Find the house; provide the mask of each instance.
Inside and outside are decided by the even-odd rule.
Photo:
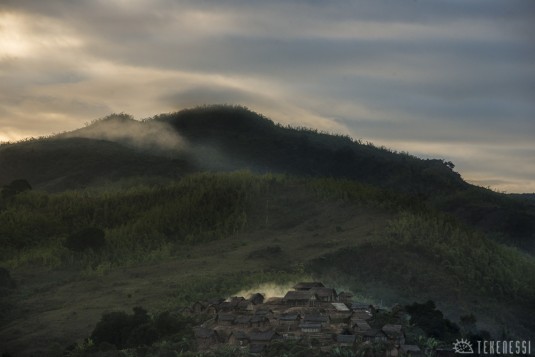
[[[316,295],[319,301],[328,302],[333,302],[337,300],[337,295],[336,290],[332,288],[322,287],[315,287],[308,290]]]
[[[343,312],[350,312],[350,310],[345,303],[335,302],[334,302],[330,304],[336,311]]]
[[[318,299],[317,295],[307,290],[303,290],[301,291],[288,291],[284,297],[283,300],[285,304],[293,306],[314,306],[314,305]]]
[[[352,327],[353,331],[358,334],[362,334],[362,333],[371,329],[371,327],[366,321],[362,320],[356,320]]]
[[[281,336],[279,334],[272,330],[267,330],[269,331],[253,331],[249,333],[249,338],[251,345],[264,345],[264,346],[277,339],[281,339]]]
[[[353,296],[351,293],[347,292],[340,292],[338,295],[338,301],[342,303],[351,303]]]
[[[263,294],[259,293],[254,293],[256,294],[251,295],[248,300],[255,305],[259,305],[263,303],[265,298]]]
[[[261,316],[263,316],[269,319],[272,319],[274,315],[274,311],[266,307],[260,307],[254,311],[254,315]]]
[[[236,316],[232,314],[220,313],[217,316],[217,323],[220,325],[224,325],[229,326],[233,324],[236,318]]]
[[[233,323],[239,327],[244,328],[249,328],[251,325],[251,316],[247,315],[237,315]]]
[[[333,323],[347,323],[352,315],[352,313],[349,309],[344,303],[336,302],[335,303],[331,303],[332,308],[329,312],[330,321]]]
[[[249,353],[255,355],[259,355],[264,352],[265,348],[266,350],[266,345],[262,344],[251,344],[249,349]]]
[[[212,329],[208,329],[203,327],[199,327],[194,329],[194,334],[197,344],[200,349],[204,349],[208,348],[213,345],[219,343],[219,337],[217,331]]]
[[[204,312],[209,315],[217,315],[217,313],[218,311],[216,306],[212,305],[208,305],[205,310]]]
[[[201,313],[205,310],[206,306],[205,303],[204,303],[200,301],[197,301],[192,304],[191,309],[192,313],[196,314],[200,314]]]
[[[386,324],[382,327],[382,331],[384,332],[388,339],[388,340],[400,345],[404,344],[405,342],[405,336],[401,325]]]
[[[324,284],[320,282],[300,282],[293,287],[294,290],[301,291],[307,291],[313,288],[319,288],[324,287]]]
[[[218,339],[220,343],[227,343],[228,341],[228,339],[232,331],[227,328],[229,327],[225,326],[214,326],[213,328],[217,334],[218,335]]]
[[[328,316],[321,315],[317,314],[308,314],[304,316],[303,321],[305,323],[319,323],[322,327],[323,328],[328,327],[330,320]]]
[[[282,326],[285,331],[289,331],[297,329],[299,325],[301,318],[300,314],[295,313],[293,314],[284,314],[279,316],[277,321],[277,325],[281,328]]]
[[[301,340],[302,337],[300,333],[292,332],[282,332],[281,334],[283,339],[286,340]]]
[[[262,315],[253,315],[251,318],[251,326],[254,327],[258,328],[262,328],[270,326],[270,324],[269,320],[266,316]]]
[[[249,345],[250,341],[248,336],[245,332],[241,331],[237,330],[239,331],[233,331],[230,335],[228,341],[228,343],[235,346],[239,346],[241,347]]]
[[[234,296],[235,297],[231,297],[228,301],[221,302],[219,305],[219,310],[228,312],[230,311],[237,310],[240,303],[241,302],[245,300],[246,299],[242,297],[238,297]]]
[[[356,336],[354,335],[346,335],[340,334],[336,336],[336,343],[341,346],[352,347],[355,345],[356,340]]]
[[[353,311],[353,312],[350,318],[351,322],[354,323],[358,320],[362,320],[366,321],[371,319],[372,318],[372,314],[371,313],[367,311],[357,310],[358,311]]]
[[[317,333],[321,332],[322,326],[322,324],[320,323],[308,322],[301,322],[299,325],[299,327],[302,333]]]
[[[375,342],[386,342],[388,341],[387,337],[382,330],[376,329],[369,329],[371,330],[363,331],[362,336],[364,341]]]
[[[254,305],[251,301],[247,300],[242,300],[244,301],[241,301],[237,304],[236,309],[240,311],[253,311],[254,309]]]

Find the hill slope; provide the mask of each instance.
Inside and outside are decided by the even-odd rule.
[[[64,345],[89,335],[102,312],[141,305],[151,309],[175,309],[200,299],[228,295],[266,283],[286,284],[301,279],[319,279],[330,285],[351,290],[359,298],[386,304],[433,300],[452,320],[472,312],[476,315],[481,326],[497,336],[506,329],[511,336],[529,336],[535,329],[531,317],[535,311],[535,262],[532,257],[488,239],[454,219],[412,204],[405,197],[349,180],[287,177],[282,175],[258,175],[242,172],[229,174],[196,174],[165,183],[147,184],[142,180],[126,182],[121,189],[112,186],[53,194],[28,191],[13,197],[0,212],[0,264],[11,269],[19,287],[0,301],[0,338],[8,343],[11,351],[26,351],[30,347],[38,351],[54,340]],[[69,250],[63,243],[85,227],[96,227],[105,231],[106,249]]]
[[[346,178],[375,186],[405,195],[417,204],[426,204],[435,209],[452,214],[467,224],[478,228],[496,239],[535,253],[535,204],[532,200],[501,194],[467,184],[453,169],[453,164],[438,160],[425,160],[355,141],[348,137],[331,135],[312,130],[283,127],[260,115],[241,107],[221,106],[208,106],[160,115],[140,123],[123,114],[110,116],[79,130],[50,137],[0,146],[0,183],[7,184],[14,179],[25,178],[35,187],[49,192],[88,187],[129,177],[160,177],[175,178],[188,173],[206,170],[217,171],[229,171],[245,169],[261,173],[267,172],[292,174],[301,176]]]

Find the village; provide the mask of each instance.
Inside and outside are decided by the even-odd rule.
[[[194,329],[198,350],[213,350],[226,344],[245,349],[254,354],[260,354],[271,342],[289,340],[316,347],[327,352],[337,346],[354,350],[367,344],[382,343],[387,349],[386,355],[391,357],[402,356],[424,356],[418,345],[405,344],[405,335],[403,326],[404,313],[399,305],[388,311],[389,321],[383,324],[375,318],[382,312],[377,306],[352,301],[352,294],[345,292],[337,293],[334,288],[326,287],[320,282],[301,282],[296,285],[282,297],[273,297],[266,299],[262,293],[254,293],[246,298],[235,296],[228,299],[217,299],[196,302],[184,312],[195,315],[207,315],[207,321]]]

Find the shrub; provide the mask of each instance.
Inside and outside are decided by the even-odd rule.
[[[31,185],[26,180],[22,179],[13,180],[10,184],[6,185],[2,188],[1,194],[2,198],[6,199],[14,196],[22,192],[27,191],[32,189]]]
[[[119,349],[130,347],[136,347],[144,343],[141,340],[139,344],[131,337],[138,337],[142,331],[147,329],[147,327],[141,327],[150,323],[150,318],[147,313],[147,311],[140,307],[133,308],[134,313],[133,315],[129,315],[124,312],[115,312],[105,313],[97,324],[91,335],[91,338],[97,346],[98,345],[104,342],[115,345]]]
[[[64,246],[71,250],[79,252],[89,249],[92,249],[96,251],[99,250],[106,245],[105,233],[102,229],[94,227],[89,227],[81,230],[70,235],[64,242]]]

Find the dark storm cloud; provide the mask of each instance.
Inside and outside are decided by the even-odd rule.
[[[344,1],[142,1],[123,1],[11,0],[0,4],[0,140],[71,129],[87,121],[114,112],[128,112],[140,118],[197,104],[222,103],[242,104],[284,123],[312,126],[325,130],[344,133],[422,155],[451,156],[459,161],[464,177],[496,182],[510,190],[529,190],[528,180],[535,181],[535,175],[529,155],[534,151],[535,115],[535,49],[532,39],[535,20],[535,2],[529,0],[419,1],[378,0]]]

